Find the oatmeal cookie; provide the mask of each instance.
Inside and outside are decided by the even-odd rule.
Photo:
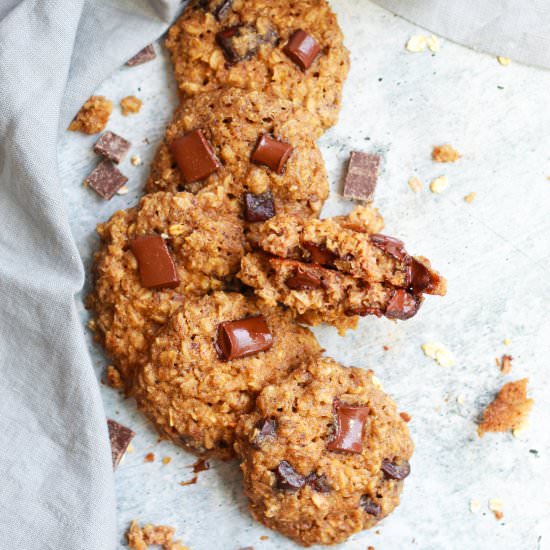
[[[251,410],[256,396],[265,385],[277,381],[305,359],[320,354],[320,347],[312,333],[294,322],[288,313],[279,308],[259,308],[253,299],[237,293],[216,292],[211,295],[187,300],[158,333],[151,345],[150,361],[140,368],[136,377],[135,394],[140,410],[153,421],[159,431],[176,443],[196,453],[225,459],[233,456],[234,429],[239,416]]]
[[[409,256],[400,240],[379,233],[383,228],[383,220],[377,210],[369,205],[358,207],[349,215],[319,220],[303,220],[287,215],[277,215],[266,222],[259,230],[254,243],[258,250],[248,254],[243,258],[239,278],[254,289],[256,294],[268,304],[282,303],[287,306],[306,323],[314,325],[323,322],[335,325],[342,331],[356,325],[358,317],[370,314],[396,319],[407,319],[415,315],[422,302],[423,293],[445,295],[447,282],[431,269],[429,261],[425,258]]]
[[[261,91],[289,100],[295,105],[306,108],[314,117],[316,135],[336,122],[340,105],[343,85],[349,69],[349,55],[343,43],[343,36],[335,16],[325,0],[302,0],[296,3],[285,0],[199,0],[192,3],[169,31],[165,44],[171,55],[176,80],[183,98],[226,86]]]
[[[185,190],[207,194],[219,203],[219,209],[234,213],[251,221],[262,221],[267,216],[251,217],[245,208],[247,198],[266,197],[271,200],[273,211],[291,213],[304,217],[317,215],[328,195],[328,181],[322,157],[316,145],[307,135],[303,125],[304,118],[295,111],[289,102],[258,92],[247,92],[236,89],[225,89],[199,95],[183,103],[176,112],[153,161],[147,187],[148,192],[160,190],[172,191]],[[196,167],[197,147],[203,155],[201,166]],[[267,167],[272,160],[279,162]]]
[[[372,371],[343,367],[330,358],[315,358],[296,369],[280,383],[266,386],[257,398],[255,411],[242,417],[237,425],[235,449],[241,460],[245,491],[252,514],[258,521],[303,545],[340,543],[354,533],[374,526],[398,506],[404,478],[410,473],[409,461],[414,449],[407,426],[399,415],[395,405],[374,380]]]
[[[134,369],[145,357],[153,334],[190,295],[203,295],[209,291],[224,288],[238,270],[245,245],[242,225],[232,217],[219,214],[207,203],[191,194],[183,192],[178,194],[160,193],[145,196],[136,207],[115,213],[109,221],[98,225],[97,229],[102,244],[94,259],[95,287],[86,304],[97,314],[91,325],[97,337],[113,360],[126,386],[130,386]],[[153,253],[153,262],[148,263],[147,253]]]

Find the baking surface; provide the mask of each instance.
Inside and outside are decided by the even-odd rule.
[[[440,52],[410,53],[403,47],[411,35],[427,33],[365,0],[332,0],[353,59],[339,123],[319,140],[331,180],[332,194],[324,209],[325,216],[345,212],[354,204],[340,197],[342,171],[351,149],[382,153],[383,160],[375,202],[386,219],[386,233],[403,239],[411,253],[425,255],[450,281],[446,298],[428,297],[416,318],[396,324],[386,319],[366,318],[343,338],[328,326],[314,330],[330,355],[345,364],[374,369],[385,389],[412,418],[410,426],[416,447],[400,507],[374,530],[358,534],[339,547],[365,550],[370,544],[378,550],[412,549],[527,550],[550,547],[550,432],[547,421],[550,404],[549,358],[550,354],[550,227],[549,72],[514,64],[502,67],[494,57],[477,53],[442,40]],[[194,485],[182,486],[178,483],[191,479],[194,457],[168,443],[158,443],[154,430],[135,412],[135,406],[107,387],[102,388],[107,415],[137,431],[133,447],[116,472],[120,549],[125,547],[124,533],[131,519],[175,526],[178,537],[193,550],[254,548],[264,550],[299,548],[290,541],[255,523],[247,513],[237,463],[213,463]],[[67,132],[62,134],[59,147],[59,169],[74,233],[88,272],[97,241],[93,227],[115,211],[135,204],[142,191],[149,163],[177,99],[168,60],[157,43],[157,60],[134,68],[123,67],[96,91],[116,102],[108,128],[133,142],[133,147],[120,169],[129,177],[129,194],[104,202],[81,183],[97,162],[91,147],[98,137]],[[521,435],[489,434],[479,439],[475,423],[480,413],[504,382],[528,376],[535,404],[528,427]],[[441,342],[456,356],[455,366],[442,367],[421,352],[422,343]],[[431,162],[431,146],[450,142],[463,156],[455,165]],[[117,103],[126,95],[137,95],[144,103],[141,113],[123,118]],[[442,174],[449,177],[449,188],[439,196],[428,191],[428,182]],[[503,377],[494,361],[504,353],[514,356],[512,372]],[[504,517],[498,522],[486,505],[492,497],[503,500]],[[107,363],[99,348],[88,338],[99,377]],[[406,183],[414,175],[424,183],[423,191],[414,194]],[[477,514],[468,510],[471,499],[482,504]],[[134,168],[128,159],[138,153],[143,164]],[[471,192],[478,193],[470,205],[462,199]],[[154,463],[143,462],[146,453],[155,453]],[[161,463],[164,456],[173,458],[169,465]],[[79,297],[84,322],[88,319]]]

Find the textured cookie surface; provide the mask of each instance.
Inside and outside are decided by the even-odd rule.
[[[343,85],[349,69],[349,55],[343,44],[343,37],[335,16],[325,0],[303,0],[299,2],[284,0],[205,0],[193,2],[169,31],[166,46],[170,52],[176,78],[182,96],[190,96],[224,86],[263,91],[291,101],[295,105],[304,107],[315,116],[315,125],[319,128],[326,128],[333,125],[337,119]],[[303,70],[283,51],[294,32],[301,29],[312,36],[322,50],[309,68]],[[236,30],[229,42],[230,52],[220,46],[218,34],[229,29],[229,34]]]
[[[414,449],[406,424],[400,417],[395,405],[374,380],[371,371],[343,367],[329,358],[318,358],[295,370],[283,382],[267,386],[258,397],[255,411],[241,418],[237,430],[236,450],[242,461],[241,467],[251,512],[257,520],[304,545],[339,543],[357,531],[370,528],[387,515],[398,505],[404,479],[410,471],[408,462]],[[350,445],[350,432],[346,443],[338,431],[337,406],[360,407],[363,429],[355,431],[354,446]],[[336,450],[340,446],[353,447],[353,451]]]
[[[153,161],[147,187],[148,192],[163,190],[175,192],[183,189],[208,195],[211,201],[217,201],[219,209],[243,216],[244,193],[257,194],[272,192],[276,212],[292,213],[305,217],[316,215],[320,210],[328,194],[328,184],[326,172],[320,151],[304,129],[304,118],[310,115],[297,113],[289,102],[257,92],[247,92],[236,89],[225,89],[202,94],[183,102],[176,112]],[[212,147],[221,166],[203,180],[186,185],[171,148],[175,139],[199,129]],[[293,149],[281,174],[263,165],[253,163],[251,157],[260,137],[265,134],[291,145]]]
[[[233,455],[234,429],[239,416],[252,409],[255,397],[266,384],[279,380],[306,357],[319,355],[320,348],[313,334],[307,329],[296,324],[288,313],[279,308],[269,309],[258,308],[255,300],[236,293],[215,292],[211,295],[187,300],[158,334],[152,344],[150,360],[139,372],[136,378],[135,393],[139,407],[154,423],[160,432],[179,444],[197,453],[226,458]],[[219,323],[263,315],[273,339],[273,346],[266,350],[231,360],[222,359],[216,346]]]
[[[96,317],[92,322],[92,328],[112,359],[127,386],[131,384],[134,368],[144,360],[153,334],[190,295],[202,295],[209,291],[223,288],[238,269],[245,245],[242,225],[232,217],[219,214],[206,202],[188,193],[158,193],[145,196],[137,207],[115,213],[109,221],[98,225],[97,230],[101,240],[101,246],[94,259],[95,281],[94,291],[88,298],[87,305],[95,311]],[[129,246],[133,238],[146,235],[163,236],[173,259],[180,283],[174,288],[144,288],[141,282],[138,261]]]

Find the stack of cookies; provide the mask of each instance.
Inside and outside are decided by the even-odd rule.
[[[381,389],[371,371],[342,366],[326,356],[308,326],[328,322],[343,333],[366,314],[406,320],[418,311],[424,294],[445,294],[445,283],[425,258],[409,256],[400,240],[381,234],[384,220],[369,202],[346,216],[319,220],[319,213],[328,195],[327,174],[315,140],[337,120],[343,85],[350,63],[337,20],[325,0],[200,0],[191,4],[170,30],[166,42],[182,98],[153,161],[145,195],[136,207],[118,213],[97,228],[103,244],[95,257],[95,288],[88,302],[95,313],[95,333],[114,363],[107,372],[111,385],[126,390],[163,436],[199,455],[222,459],[239,458],[252,514],[259,521],[304,545],[338,543],[359,530],[371,527],[396,508],[413,449],[407,426],[393,402]]]

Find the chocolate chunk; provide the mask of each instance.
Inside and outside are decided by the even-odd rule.
[[[277,40],[277,35],[271,28],[264,34],[259,34],[255,26],[251,25],[237,25],[223,29],[216,34],[216,41],[222,50],[227,63],[230,65],[252,58],[257,52],[260,46],[266,43],[275,44]]]
[[[301,29],[294,32],[286,45],[283,49],[284,53],[297,65],[304,71],[310,67],[321,51],[321,47],[311,35]]]
[[[336,429],[331,440],[327,444],[327,449],[333,451],[345,451],[355,453],[361,453],[363,448],[363,434],[366,422],[369,416],[370,410],[368,406],[349,406],[335,399],[334,403],[334,407],[336,418]]]
[[[420,304],[420,300],[415,296],[406,290],[404,289],[399,289],[394,291],[386,308],[385,315],[387,318],[405,320],[414,316],[418,311]]]
[[[324,246],[308,242],[303,242],[302,246],[310,255],[310,262],[313,263],[320,264],[318,265],[332,266],[337,258],[337,255],[330,251]]]
[[[246,221],[253,222],[258,222],[267,220],[275,216],[275,207],[271,191],[266,192],[261,194],[245,193],[244,198],[244,214]]]
[[[414,258],[411,258],[411,261],[408,267],[408,273],[409,287],[413,294],[417,295],[426,292],[428,293],[436,288],[439,282],[439,278],[436,274],[432,272],[420,262]]]
[[[295,492],[302,488],[305,484],[305,477],[294,470],[294,469],[288,462],[284,460],[280,462],[275,471],[277,482],[277,487],[282,490],[293,492]]]
[[[135,432],[128,428],[113,420],[109,419],[107,421],[112,455],[113,469],[117,467],[126,452],[129,445],[135,434]]]
[[[145,288],[154,288],[158,289],[167,288],[174,288],[178,286],[179,282],[177,271],[172,257],[163,238],[157,235],[146,235],[134,238],[130,242],[130,248],[137,260],[139,269],[141,285]]]
[[[156,54],[153,45],[149,44],[130,59],[126,63],[126,65],[131,67],[145,63],[152,60],[156,58]]]
[[[93,149],[95,153],[101,155],[110,160],[118,164],[123,160],[131,146],[131,142],[112,132],[106,131],[95,144]]]
[[[363,495],[360,499],[359,506],[363,508],[367,514],[377,517],[381,514],[381,506],[374,502],[369,495]]]
[[[387,459],[383,459],[381,469],[384,473],[386,477],[396,480],[402,480],[406,478],[410,473],[410,466],[408,461],[404,460],[398,464]]]
[[[333,489],[328,482],[326,475],[318,475],[312,471],[305,479],[305,483],[313,489],[318,492],[323,493],[328,493]]]
[[[85,181],[85,184],[91,188],[99,195],[106,200],[110,200],[115,194],[128,180],[109,159],[103,159],[89,175]]]
[[[377,182],[378,172],[380,161],[380,156],[361,152],[352,152],[344,182],[344,190],[343,194],[346,198],[365,201],[371,200],[374,194]]]
[[[205,137],[201,129],[197,129],[173,140],[170,146],[171,151],[176,161],[186,183],[190,183],[204,179],[217,170],[221,165],[216,156],[214,149]]]
[[[380,234],[374,234],[370,236],[370,242],[399,261],[405,261],[408,257],[404,244],[401,240],[388,236]]]
[[[273,338],[265,319],[262,315],[255,316],[233,321],[228,321],[220,323],[217,330],[217,350],[220,357],[226,360],[231,360],[251,355],[269,349],[273,344]]]
[[[264,442],[269,439],[273,439],[275,437],[277,426],[276,419],[266,418],[259,421],[255,426],[255,430],[256,434],[254,438],[252,443],[253,447],[259,449]]]
[[[289,158],[293,150],[292,146],[286,142],[280,141],[272,137],[268,134],[263,134],[260,138],[252,154],[251,159],[255,164],[265,165],[280,175],[284,172],[285,165]]]
[[[204,458],[199,458],[193,465],[193,471],[194,473],[198,473],[209,470],[210,469],[210,465],[209,461]]]
[[[305,266],[298,265],[295,274],[285,281],[287,287],[293,290],[311,290],[319,288],[321,285],[321,278]]]

